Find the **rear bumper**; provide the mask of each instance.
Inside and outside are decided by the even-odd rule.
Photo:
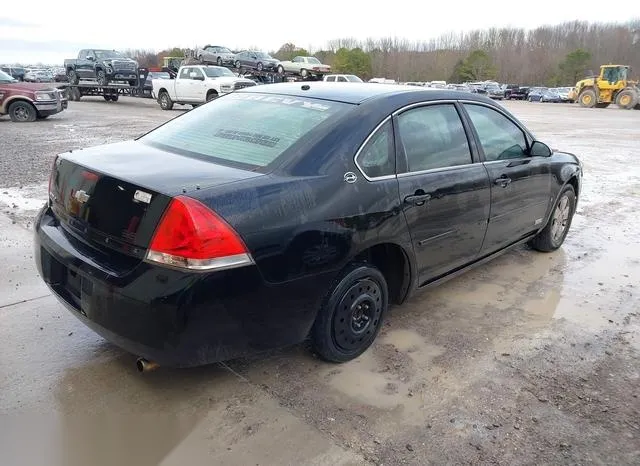
[[[279,285],[265,283],[256,266],[204,274],[190,273],[159,267],[143,262],[126,271],[110,270],[101,265],[96,249],[89,255],[88,247],[64,231],[46,206],[39,214],[35,222],[34,255],[40,275],[58,299],[74,315],[101,336],[127,351],[166,366],[183,367],[201,365],[297,343],[305,339],[315,319],[317,309],[332,277],[324,276],[298,280]]]

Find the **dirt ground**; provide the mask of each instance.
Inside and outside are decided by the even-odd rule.
[[[31,252],[31,217],[46,197],[47,175],[55,152],[133,137],[182,112],[162,112],[155,102],[127,98],[115,104],[88,98],[71,104],[69,110],[44,122],[17,125],[0,118],[0,258],[7,270],[0,278],[0,465],[175,465],[225,464],[296,465],[588,464],[637,465],[640,457],[640,262],[639,234],[640,168],[637,145],[640,140],[640,111],[583,109],[573,105],[504,102],[544,143],[579,154],[584,164],[584,190],[566,244],[554,254],[540,254],[523,247],[435,289],[425,291],[392,312],[373,348],[354,361],[340,366],[321,362],[303,345],[222,364],[186,370],[162,369],[142,376],[135,371],[135,357],[110,345],[78,322],[51,297],[36,275]]]

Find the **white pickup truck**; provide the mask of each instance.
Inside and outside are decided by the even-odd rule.
[[[238,77],[227,68],[216,66],[188,65],[180,67],[175,79],[152,79],[152,95],[158,102],[163,110],[171,110],[174,104],[185,104],[198,105],[241,88],[257,85],[253,80]]]

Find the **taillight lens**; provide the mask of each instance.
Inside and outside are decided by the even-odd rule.
[[[57,154],[54,158],[49,178],[49,182],[48,189],[49,200],[51,201],[55,200],[56,197],[54,191],[53,193],[53,188],[54,178],[56,170],[56,165],[58,157]]]
[[[178,196],[171,201],[155,232],[146,257],[147,261],[154,262],[169,266],[202,271],[225,269],[239,267],[253,264],[253,260],[242,240],[230,225],[199,201],[185,196]]]

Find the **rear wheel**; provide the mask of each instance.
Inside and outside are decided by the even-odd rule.
[[[638,103],[638,93],[632,89],[625,89],[617,94],[615,101],[616,105],[622,109],[633,109]]]
[[[216,62],[218,66],[222,66],[222,61],[221,57],[217,57],[217,58]]]
[[[171,110],[173,107],[173,102],[170,97],[167,91],[161,91],[158,97],[158,101],[160,105],[163,110]]]
[[[8,111],[11,121],[16,122],[32,122],[36,121],[37,116],[37,112],[35,108],[31,103],[24,101],[16,101],[9,105]]]
[[[208,102],[215,99],[219,96],[216,90],[211,90],[207,93],[206,97],[206,101]]]
[[[542,252],[550,252],[559,248],[563,243],[569,230],[575,210],[576,204],[576,197],[574,189],[572,185],[568,184],[563,189],[557,200],[550,218],[545,228],[538,233],[528,244],[533,248]]]
[[[282,65],[278,65],[277,71],[279,75],[280,73],[282,76],[285,72],[284,67]]]
[[[367,350],[376,338],[388,308],[388,288],[384,276],[377,268],[365,263],[350,265],[339,277],[323,303],[312,329],[312,340],[314,349],[323,359],[333,362],[344,362],[354,359]]]
[[[597,101],[597,97],[595,91],[592,89],[584,89],[577,98],[581,106],[587,108],[592,108],[596,105]]]
[[[235,61],[234,66],[236,69],[240,69],[241,68],[241,64],[239,60]]]
[[[308,70],[304,69],[301,69],[300,74],[303,77],[307,77],[309,73]]]
[[[258,71],[262,71],[263,69],[263,64],[260,62],[258,62],[256,66],[256,68]]]
[[[67,74],[68,80],[70,84],[74,84],[74,85],[79,83],[79,78],[75,70],[71,69],[67,71]]]

